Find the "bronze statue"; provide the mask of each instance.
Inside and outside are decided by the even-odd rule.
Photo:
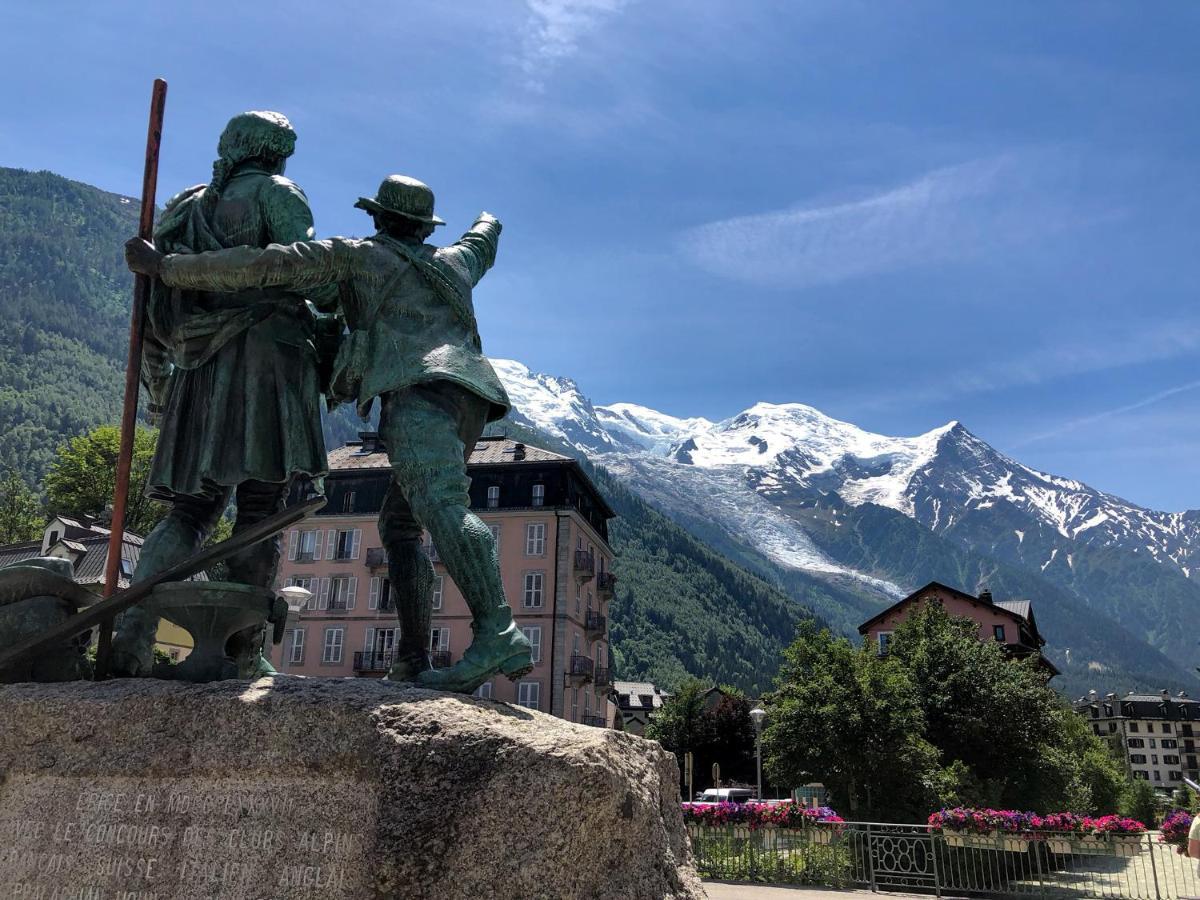
[[[472,301],[472,289],[494,262],[501,224],[485,212],[456,243],[442,249],[424,242],[443,221],[434,215],[433,191],[415,179],[393,175],[383,181],[375,198],[360,198],[356,205],[372,215],[378,233],[367,239],[340,238],[194,254],[164,254],[137,238],[126,244],[129,267],[185,290],[238,292],[275,287],[304,292],[335,281],[340,284],[342,310],[352,332],[338,354],[331,390],[334,400],[354,400],[365,417],[377,396],[381,398],[380,430],[394,474],[379,520],[402,627],[397,660],[388,676],[393,680],[415,680],[423,686],[470,693],[498,670],[513,679],[532,669],[531,646],[514,621],[504,591],[494,541],[488,528],[469,508],[466,460],[487,421],[502,417],[510,407],[507,394],[482,352]],[[462,659],[449,669],[431,669],[427,660],[434,570],[420,546],[422,527],[429,530],[440,555],[472,612],[473,641]]]
[[[175,286],[156,281],[149,306],[144,370],[153,408],[161,412],[161,432],[147,487],[148,496],[171,504],[171,511],[146,539],[133,580],[141,581],[193,555],[210,535],[233,495],[237,506],[235,534],[281,510],[293,475],[317,476],[326,472],[327,460],[321,428],[315,309],[303,296],[280,287],[250,287],[226,294]],[[211,183],[187,189],[169,201],[155,233],[155,245],[165,253],[182,254],[310,240],[314,236],[313,219],[303,190],[282,175],[295,146],[295,133],[285,116],[275,112],[246,112],[231,119],[221,135]],[[151,608],[132,607],[118,620],[112,659],[115,674],[149,674],[158,619]],[[277,536],[228,559],[229,580],[262,588],[272,587],[280,554]],[[234,636],[242,654],[257,653],[262,631]]]

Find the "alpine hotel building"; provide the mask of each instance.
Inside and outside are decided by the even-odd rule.
[[[470,505],[496,537],[506,593],[515,617],[534,647],[534,670],[514,684],[502,675],[480,687],[478,695],[545,711],[568,720],[598,726],[611,725],[608,700],[611,687],[607,610],[615,585],[606,523],[615,514],[574,459],[504,438],[483,437],[469,457]],[[299,585],[313,593],[307,608],[289,626],[283,644],[273,650],[273,663],[279,671],[316,676],[383,677],[390,666],[399,630],[389,584],[386,555],[378,534],[377,518],[391,477],[386,452],[375,433],[361,433],[360,439],[330,453],[325,489],[328,505],[286,534],[285,557],[280,567],[278,586]],[[470,612],[426,536],[426,547],[436,571],[433,618],[429,645],[434,666],[450,666],[472,641]]]

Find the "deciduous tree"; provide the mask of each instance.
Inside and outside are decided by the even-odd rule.
[[[40,536],[45,522],[45,518],[38,498],[16,471],[8,469],[0,480],[0,543],[7,544],[34,540]]]

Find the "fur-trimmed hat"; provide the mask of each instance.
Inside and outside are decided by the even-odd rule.
[[[231,118],[222,133],[218,145],[218,155],[231,165],[259,156],[270,155],[286,158],[291,156],[295,149],[296,133],[285,115],[273,111],[248,111]]]

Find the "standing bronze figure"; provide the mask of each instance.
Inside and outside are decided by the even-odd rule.
[[[130,240],[126,253],[131,269],[156,276],[166,284],[192,290],[237,292],[273,286],[302,291],[337,281],[350,336],[339,352],[331,389],[336,399],[356,401],[360,414],[367,415],[376,397],[381,398],[380,430],[394,474],[379,521],[402,625],[398,658],[388,677],[440,689],[470,692],[498,671],[514,679],[532,669],[531,645],[515,623],[504,592],[495,544],[488,528],[469,508],[466,460],[485,424],[507,413],[508,396],[481,349],[471,291],[494,262],[501,226],[496,218],[482,212],[471,229],[452,245],[442,248],[423,243],[443,221],[434,215],[434,193],[418,180],[394,175],[384,180],[375,198],[361,198],[356,205],[371,214],[378,230],[372,238],[309,241],[257,250],[246,248],[193,255],[163,255],[141,240]],[[460,661],[448,669],[430,669],[428,658],[433,569],[420,545],[422,527],[429,531],[441,557],[472,611],[473,641]]]
[[[232,495],[237,507],[235,534],[281,510],[294,475],[319,476],[328,466],[321,428],[315,309],[303,296],[279,287],[252,287],[224,294],[158,282],[154,284],[149,310],[143,376],[151,395],[152,411],[161,413],[161,432],[147,487],[148,496],[171,504],[171,511],[146,539],[133,580],[141,581],[193,555],[214,530]],[[221,136],[211,182],[185,190],[168,203],[154,237],[162,252],[194,256],[209,251],[310,240],[314,235],[312,214],[302,189],[282,175],[297,138],[287,118],[277,112],[246,112],[231,119]],[[116,674],[149,675],[157,618],[151,610],[135,606],[118,619],[111,666]],[[279,557],[279,540],[274,537],[227,560],[230,580],[267,589],[273,584]],[[252,652],[260,634],[239,634],[243,652]]]

